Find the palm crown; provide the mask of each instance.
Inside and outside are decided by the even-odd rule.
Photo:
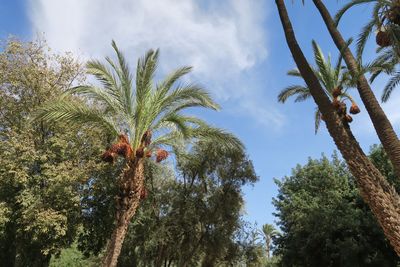
[[[400,0],[352,0],[342,7],[337,13],[335,17],[336,24],[338,24],[343,15],[351,8],[357,5],[369,3],[374,3],[374,6],[371,18],[362,30],[357,41],[357,52],[358,56],[361,56],[366,43],[370,35],[375,28],[377,32],[376,39],[377,44],[382,47],[393,46],[399,47],[400,21]]]
[[[337,24],[345,13],[354,6],[369,3],[374,3],[374,6],[371,18],[363,28],[357,40],[357,55],[360,61],[367,41],[374,29],[376,30],[376,42],[379,46],[377,49],[378,57],[366,68],[364,72],[370,71],[371,73],[370,81],[373,82],[382,72],[392,76],[385,86],[381,99],[384,103],[388,100],[393,90],[398,84],[400,81],[400,72],[396,67],[399,61],[400,55],[400,0],[353,0],[348,3],[340,10],[338,12],[335,19]]]
[[[349,100],[352,104],[351,112],[358,109],[352,97],[346,92],[348,88],[354,87],[354,79],[352,79],[348,71],[342,67],[342,57],[340,54],[335,66],[332,65],[330,56],[326,59],[321,49],[314,40],[312,42],[314,57],[316,65],[313,69],[325,92],[331,100],[343,103],[345,100]],[[309,99],[311,96],[309,88],[305,85],[293,85],[285,88],[278,94],[278,101],[284,104],[289,97],[296,96],[295,102],[300,102]],[[317,133],[322,117],[318,108],[316,108],[315,115],[315,133]],[[301,75],[298,69],[294,69],[287,72],[288,76],[301,77]],[[339,90],[339,94],[335,95],[335,91]]]
[[[220,129],[208,126],[206,122],[196,117],[183,115],[182,110],[191,107],[202,107],[217,110],[219,107],[205,90],[195,84],[175,85],[180,78],[191,71],[191,67],[183,67],[176,70],[160,83],[154,84],[153,80],[157,64],[159,52],[151,50],[142,58],[138,60],[136,72],[136,84],[133,86],[133,78],[123,55],[117,47],[113,40],[112,45],[117,57],[117,62],[106,56],[107,66],[97,60],[92,60],[87,63],[87,72],[95,76],[102,86],[86,85],[74,87],[68,90],[57,100],[43,106],[37,113],[36,119],[40,119],[46,122],[52,122],[61,121],[78,124],[85,124],[99,127],[105,132],[115,137],[119,135],[119,142],[125,142],[129,144],[129,150],[151,153],[152,149],[163,145],[172,146],[179,140],[191,138],[209,138],[233,148],[239,148],[243,147],[238,139]],[[86,103],[73,95],[83,96],[87,99]],[[155,140],[150,141],[152,135]]]

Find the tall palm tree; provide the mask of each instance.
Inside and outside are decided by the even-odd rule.
[[[266,251],[267,259],[271,258],[270,257],[270,251],[272,239],[278,232],[272,224],[264,224],[262,228],[263,236],[265,240],[266,244]]]
[[[112,46],[116,52],[117,62],[106,56],[107,66],[97,60],[92,60],[87,63],[87,72],[97,78],[102,86],[86,85],[78,86],[70,89],[55,102],[45,104],[37,113],[36,119],[49,123],[62,121],[76,125],[84,124],[101,128],[106,136],[113,136],[117,141],[101,155],[103,160],[112,163],[119,157],[127,163],[120,177],[116,180],[119,191],[116,200],[115,227],[108,243],[105,256],[103,260],[103,266],[116,266],[128,226],[146,192],[144,182],[144,162],[154,155],[158,163],[168,157],[168,152],[163,148],[172,147],[184,140],[190,140],[202,138],[209,139],[224,145],[229,149],[242,148],[242,144],[238,139],[222,130],[208,126],[207,123],[196,117],[184,115],[182,111],[190,107],[202,107],[217,110],[219,107],[205,90],[194,84],[176,84],[181,77],[190,72],[191,67],[182,67],[173,72],[162,82],[155,84],[153,80],[157,64],[159,52],[151,50],[142,58],[138,60],[134,86],[133,78],[123,55],[117,47],[113,40]],[[87,101],[81,101],[83,96]]]
[[[330,99],[331,101],[335,101],[338,103],[344,103],[344,101],[349,100],[351,104],[350,113],[355,114],[360,112],[359,108],[352,97],[347,93],[347,89],[355,86],[354,82],[349,74],[342,66],[342,58],[340,54],[335,66],[332,65],[330,56],[326,59],[321,49],[313,39],[312,43],[316,67],[313,68],[315,74],[323,87],[324,91]],[[305,85],[293,85],[285,88],[278,94],[278,101],[284,103],[289,97],[296,96],[295,102],[305,101],[311,97],[310,89]],[[322,116],[320,110],[316,107],[315,116],[315,133],[317,133]],[[287,75],[301,78],[301,75],[298,69],[293,69],[288,72]],[[347,117],[350,123],[352,118],[349,114]]]
[[[334,42],[341,53],[348,69],[353,78],[357,80],[357,89],[368,113],[377,134],[394,167],[396,175],[400,178],[400,142],[396,133],[394,130],[392,125],[375,96],[370,86],[368,81],[360,70],[359,65],[359,61],[355,58],[341,34],[336,27],[336,25],[327,8],[321,0],[313,0],[314,5],[316,6]]]
[[[308,87],[313,98],[324,117],[328,131],[347,163],[351,172],[354,176],[361,195],[370,208],[391,244],[398,255],[400,255],[400,197],[383,176],[371,162],[362,150],[350,129],[346,124],[334,110],[331,102],[319,82],[317,77],[305,57],[296,39],[292,25],[285,6],[284,0],[275,0],[284,32],[287,44],[299,70]]]

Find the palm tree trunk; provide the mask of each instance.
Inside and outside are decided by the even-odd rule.
[[[371,119],[378,136],[388,156],[394,167],[397,177],[400,178],[400,142],[391,124],[375,96],[367,80],[364,75],[359,75],[359,68],[357,61],[348,47],[345,40],[337,29],[333,20],[329,12],[321,0],[312,0],[319,11],[329,31],[331,36],[337,47],[342,54],[347,66],[354,78],[358,76],[357,88],[361,98]]]
[[[297,42],[292,26],[285,7],[284,0],[276,0],[276,4],[285,34],[286,40],[298,68],[303,78],[310,89],[311,94],[324,117],[329,132],[334,141],[347,163],[351,172],[355,178],[361,195],[370,208],[377,219],[385,235],[388,239],[398,255],[400,255],[400,197],[393,188],[376,168],[364,153],[352,133],[349,127],[336,113],[333,109],[331,103],[323,90]]]
[[[144,185],[144,167],[142,159],[135,159],[134,161],[129,163],[123,174],[120,185],[120,194],[117,198],[116,204],[117,208],[115,226],[111,238],[108,243],[105,256],[102,263],[102,267],[115,267],[117,264],[118,258],[120,254],[123,242],[127,232],[129,224],[139,205],[141,192]]]

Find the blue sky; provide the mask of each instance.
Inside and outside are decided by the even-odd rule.
[[[200,83],[210,90],[222,107],[220,113],[195,111],[209,121],[236,134],[243,142],[261,180],[253,187],[245,188],[246,210],[248,220],[261,224],[274,222],[272,200],[278,191],[272,178],[280,178],[291,173],[292,168],[307,161],[308,157],[320,157],[322,153],[331,155],[335,147],[323,124],[319,133],[315,136],[313,116],[315,105],[312,101],[297,104],[290,100],[284,106],[276,101],[279,91],[286,86],[303,82],[286,76],[286,71],[294,67],[294,62],[286,45],[274,2],[258,0],[191,1],[156,0],[152,1],[136,0],[111,1],[107,0],[30,0],[3,0],[0,4],[0,35],[2,39],[14,34],[24,40],[29,40],[42,33],[54,51],[71,51],[82,60],[93,57],[100,58],[111,54],[110,42],[113,37],[134,66],[137,57],[150,48],[161,48],[160,77],[177,66],[190,65],[195,68],[189,80]],[[311,62],[311,40],[315,39],[321,46],[324,53],[330,52],[335,59],[337,52],[316,10],[309,0],[303,8],[299,1],[286,1],[298,40]],[[362,113],[354,118],[352,129],[366,153],[372,144],[379,143],[363,106]],[[359,7],[345,16],[340,28],[346,38],[356,35],[370,13],[370,7]],[[400,98],[399,93],[395,91],[390,102],[384,106],[397,131],[400,117],[396,104]],[[326,1],[332,14],[347,1]],[[379,80],[374,85],[376,94],[380,96],[384,80]],[[367,50],[367,59],[373,56],[375,46],[372,39]],[[358,99],[357,91],[352,94]]]

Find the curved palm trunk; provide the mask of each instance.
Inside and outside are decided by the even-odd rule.
[[[286,40],[297,66],[300,71],[303,78],[307,84],[313,97],[324,117],[329,132],[334,141],[347,163],[351,172],[355,178],[361,195],[366,203],[368,204],[383,230],[385,235],[388,239],[398,255],[400,255],[400,198],[393,188],[371,162],[361,149],[358,143],[352,134],[348,125],[341,120],[333,109],[331,103],[319,83],[317,78],[308,63],[298,44],[283,0],[275,0],[285,34]]]
[[[139,205],[141,192],[144,186],[144,167],[142,159],[136,159],[132,162],[129,162],[127,167],[124,171],[120,184],[120,194],[117,198],[116,203],[117,208],[115,226],[111,238],[108,243],[106,253],[102,263],[102,267],[115,267],[117,264],[118,258],[120,254],[123,242],[127,232],[129,224]]]
[[[388,156],[394,167],[397,177],[400,178],[400,142],[391,124],[371,89],[369,84],[364,75],[360,75],[358,79],[357,86],[360,96],[371,119],[378,136]],[[331,36],[340,52],[341,51],[347,66],[353,77],[356,77],[359,68],[356,60],[339,31],[338,31],[332,18],[329,12],[321,0],[312,0],[319,11],[329,31]]]

